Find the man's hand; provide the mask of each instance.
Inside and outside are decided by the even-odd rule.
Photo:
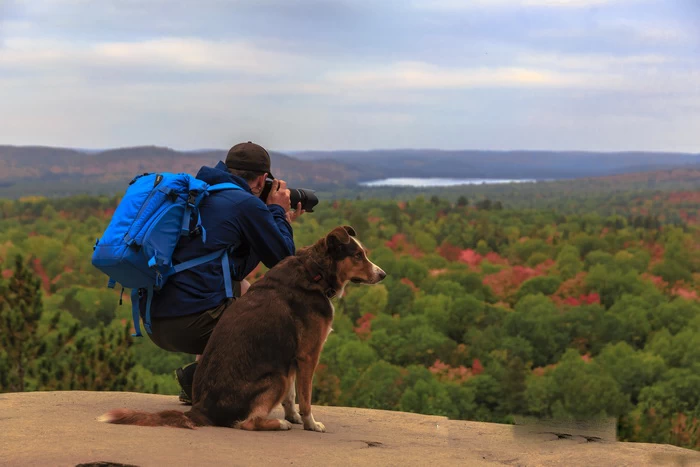
[[[306,211],[302,209],[302,204],[303,203],[299,202],[294,211],[287,211],[286,215],[287,219],[290,224],[304,213],[306,212]]]
[[[287,186],[286,182],[282,180],[278,180],[274,179],[270,192],[267,198],[267,205],[277,204],[283,208],[288,214],[291,208],[290,195],[290,191],[286,188]]]

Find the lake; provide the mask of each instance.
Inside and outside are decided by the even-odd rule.
[[[388,178],[385,179],[369,181],[360,183],[360,185],[369,187],[392,186],[427,187],[441,187],[463,185],[495,184],[510,183],[531,183],[537,181],[533,179],[519,179],[515,180],[509,179],[462,179],[440,178]]]

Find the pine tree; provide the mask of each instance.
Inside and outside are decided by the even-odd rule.
[[[5,369],[0,376],[0,392],[21,392],[25,390],[25,381],[31,362],[45,351],[45,347],[37,336],[37,332],[43,309],[40,281],[26,265],[22,256],[18,254],[15,259],[15,268],[12,276],[0,292],[0,348],[5,349],[0,355],[0,360],[4,360],[0,367]]]

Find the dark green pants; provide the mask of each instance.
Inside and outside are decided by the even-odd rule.
[[[180,352],[191,354],[202,354],[211,335],[222,313],[233,303],[234,299],[228,299],[216,308],[197,314],[168,318],[152,318],[152,334],[146,333],[157,346],[167,351]],[[235,282],[235,296],[240,296],[240,282]]]

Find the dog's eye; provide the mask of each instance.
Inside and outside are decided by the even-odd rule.
[[[354,255],[354,256],[356,259],[361,260],[363,259],[363,253],[361,252],[359,252]]]

